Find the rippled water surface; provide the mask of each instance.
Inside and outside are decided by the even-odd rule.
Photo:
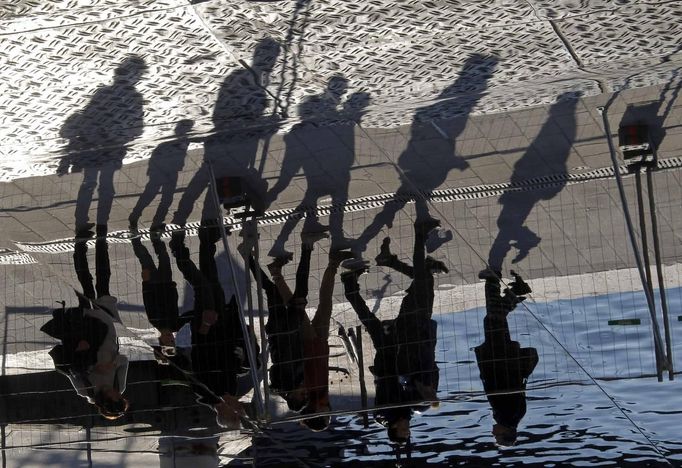
[[[336,417],[329,432],[312,435],[292,423],[277,425],[257,440],[251,451],[260,464],[278,465],[287,460],[292,463],[302,460],[317,464],[365,466],[401,464],[447,464],[469,466],[682,466],[682,437],[678,431],[682,407],[682,384],[679,380],[658,382],[656,378],[650,321],[643,293],[630,292],[543,303],[529,301],[508,316],[512,337],[523,345],[536,347],[541,360],[528,381],[526,417],[520,423],[517,444],[509,449],[496,447],[491,432],[493,422],[491,411],[482,389],[472,348],[482,341],[482,319],[486,311],[482,308],[438,316],[439,338],[437,357],[441,371],[439,392],[440,408],[413,417],[411,444],[398,450],[389,443],[385,429],[370,419],[366,429],[360,416]],[[640,318],[641,325],[609,326],[610,311],[618,311],[618,318]],[[680,311],[682,288],[668,290],[670,311]],[[674,314],[671,323],[673,337],[679,336],[682,324]],[[682,346],[676,345],[673,352],[678,363],[682,357]]]

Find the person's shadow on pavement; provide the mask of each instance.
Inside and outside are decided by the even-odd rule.
[[[456,140],[464,130],[467,122],[466,118],[484,95],[498,61],[496,57],[472,54],[464,63],[456,81],[441,92],[435,103],[418,109],[413,118],[409,143],[398,159],[398,166],[401,172],[401,184],[395,195],[395,199],[386,204],[356,240],[353,250],[359,254],[365,251],[370,240],[377,236],[384,226],[391,226],[396,215],[410,199],[416,203],[416,222],[430,222],[431,218],[426,197],[445,182],[451,169],[465,170],[469,166],[465,159],[456,155]],[[440,116],[449,113],[453,108],[457,108],[464,118],[440,120]],[[428,150],[421,149],[425,136],[430,136]]]
[[[326,230],[326,226],[320,225],[316,212],[318,201],[321,197],[331,196],[333,208],[330,216],[331,250],[340,250],[350,247],[350,241],[344,237],[343,227],[344,207],[347,201],[352,167],[355,161],[355,128],[360,122],[370,99],[368,93],[355,93],[350,96],[341,109],[338,108],[347,87],[347,81],[342,75],[335,75],[330,79],[324,92],[318,95],[309,96],[299,107],[299,114],[304,117],[284,138],[286,147],[279,179],[268,193],[267,200],[271,204],[283,190],[290,185],[294,176],[301,170],[306,180],[306,191],[296,210],[296,215],[289,217],[282,227],[269,253],[273,257],[281,257],[289,254],[285,249],[285,244],[305,211],[305,230],[310,231]],[[332,129],[324,123],[343,122]],[[332,138],[334,142],[334,147],[327,146]],[[318,145],[323,145],[324,149],[317,149]]]
[[[224,176],[241,178],[252,204],[257,209],[263,209],[260,205],[267,190],[267,184],[255,168],[260,148],[268,145],[261,145],[260,141],[267,142],[277,130],[280,119],[276,114],[266,115],[270,100],[268,89],[269,77],[273,70],[280,52],[280,45],[276,40],[266,37],[258,42],[254,51],[252,62],[248,67],[241,67],[227,76],[221,85],[212,114],[213,128],[210,135],[204,139],[204,163],[198,170],[186,187],[170,223],[182,226],[185,225],[197,201],[208,186],[210,172],[206,163],[210,163],[217,178]],[[217,208],[214,204],[211,195],[207,192],[201,219],[214,219]]]
[[[83,178],[77,197],[75,215],[75,228],[76,236],[87,237],[93,226],[89,219],[89,212],[95,189],[98,188],[98,202],[96,220],[98,232],[105,232],[115,194],[114,181],[114,172],[121,168],[123,160],[127,152],[127,145],[143,133],[143,96],[134,88],[147,68],[143,58],[133,55],[121,62],[115,71],[113,84],[101,87],[95,92],[87,106],[81,111],[70,116],[60,130],[60,136],[69,140],[65,149],[65,155],[61,158],[57,173],[61,175],[71,172],[83,172]]]
[[[549,116],[533,143],[516,163],[510,180],[510,184],[520,184],[534,176],[547,174],[538,172],[538,164],[544,161],[554,174],[564,175],[568,173],[567,162],[576,133],[576,121],[575,110],[579,101],[572,92],[560,96],[550,110]],[[566,184],[566,179],[560,178],[550,184],[527,190],[507,191],[499,199],[502,208],[497,221],[499,232],[492,245],[489,253],[488,266],[494,270],[501,270],[505,257],[513,246],[519,251],[511,263],[517,263],[525,258],[533,248],[539,245],[541,238],[524,225],[530,213],[538,202],[554,198],[562,191]],[[563,118],[563,135],[557,135],[555,118]],[[538,145],[551,145],[551,150],[540,153]]]
[[[152,202],[160,191],[161,198],[152,221],[151,230],[162,230],[167,213],[172,203],[177,184],[179,173],[183,168],[188,148],[191,140],[187,133],[193,129],[194,121],[190,120],[182,120],[175,126],[175,137],[172,141],[163,142],[155,148],[148,163],[147,174],[149,178],[147,183],[129,217],[130,226],[133,231],[137,230],[138,221],[144,209]]]

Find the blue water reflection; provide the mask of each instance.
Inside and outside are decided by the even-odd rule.
[[[541,360],[528,381],[526,417],[520,423],[517,444],[509,449],[495,446],[491,431],[493,421],[489,404],[484,395],[472,347],[481,343],[483,337],[482,320],[485,314],[484,307],[437,316],[439,334],[436,354],[441,371],[440,408],[428,410],[412,419],[412,439],[408,447],[397,449],[388,441],[385,429],[369,419],[369,427],[363,427],[362,419],[356,416],[337,417],[327,434],[312,434],[292,424],[277,425],[255,441],[252,453],[260,464],[277,464],[298,458],[314,464],[332,465],[353,464],[386,466],[401,461],[404,465],[439,464],[474,466],[563,466],[682,466],[682,439],[678,431],[682,405],[680,380],[660,382],[656,380],[651,326],[644,295],[638,291],[545,302],[529,300],[508,316],[511,336],[523,346],[535,346]],[[682,304],[682,287],[668,290],[670,311],[679,311]],[[642,324],[614,326],[607,321],[622,318],[639,318]],[[671,322],[673,338],[679,334],[682,324],[674,314]],[[674,346],[676,362],[682,357],[682,345]]]

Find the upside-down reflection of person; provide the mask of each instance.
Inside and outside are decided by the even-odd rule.
[[[136,237],[131,241],[134,252],[139,261],[141,267],[142,289],[143,302],[148,320],[155,329],[159,331],[159,336],[158,340],[161,352],[167,356],[175,355],[175,334],[188,321],[187,317],[179,315],[177,285],[173,280],[170,259],[165,245],[163,241],[155,237],[151,240],[154,251],[158,259],[158,267],[140,238]]]
[[[128,359],[120,354],[115,321],[120,322],[116,298],[110,294],[110,263],[106,233],[106,226],[98,225],[95,243],[95,282],[89,268],[87,255],[88,249],[88,240],[96,234],[89,230],[81,231],[75,241],[73,257],[75,271],[83,292],[76,292],[79,305],[73,308],[54,309],[52,318],[40,330],[63,342],[50,351],[56,369],[68,377],[78,394],[97,407],[102,416],[109,419],[120,418],[127,410],[130,404],[122,395],[126,386]]]
[[[433,272],[448,272],[444,264],[425,255],[425,243],[429,232],[436,228],[439,223],[432,221],[425,223],[415,223],[415,237],[412,266],[399,260],[390,250],[390,238],[385,238],[380,253],[376,258],[377,265],[391,268],[408,276],[413,281],[407,289],[397,316],[391,320],[379,320],[370,310],[360,294],[358,279],[367,269],[362,264],[341,275],[346,297],[369,333],[376,351],[373,365],[370,369],[374,375],[376,388],[375,405],[375,419],[387,428],[389,439],[397,443],[406,443],[410,437],[410,422],[414,411],[421,411],[430,407],[420,402],[430,402],[435,406],[439,379],[439,370],[435,360],[435,352],[437,324],[432,318],[434,291]]]
[[[267,297],[269,314],[266,329],[273,364],[270,370],[270,388],[286,401],[290,409],[308,417],[300,423],[312,431],[322,431],[330,425],[330,416],[316,414],[330,411],[328,380],[329,376],[329,328],[331,319],[333,291],[337,272],[341,262],[352,257],[352,252],[333,250],[329,255],[328,264],[324,272],[320,286],[318,307],[311,321],[306,312],[311,255],[316,242],[328,236],[324,231],[306,231],[305,226],[301,236],[301,257],[296,274],[295,290],[291,292],[282,275],[282,268],[291,257],[278,257],[268,266],[272,279],[261,269],[261,281]],[[255,277],[259,268],[252,254],[253,246],[257,239],[254,226],[248,226],[244,233],[245,240],[239,248]]]
[[[129,406],[128,400],[122,395],[126,388],[128,361],[126,357],[120,354],[114,319],[104,304],[100,305],[97,301],[88,301],[86,297],[79,294],[79,306],[53,310],[53,318],[41,327],[41,331],[63,342],[53,348],[49,353],[53,360],[56,370],[65,375],[70,381],[78,395],[97,407],[101,415],[107,419],[117,419],[124,415]]]
[[[215,258],[216,242],[221,238],[216,219],[208,225],[202,225],[199,229],[200,251],[200,267],[196,267],[185,244],[185,231],[178,231],[173,234],[170,244],[179,269],[194,291],[194,309],[182,315],[190,321],[192,341],[191,357],[192,367],[191,379],[192,387],[198,398],[198,402],[212,408],[217,414],[216,419],[219,426],[234,429],[240,427],[240,418],[245,412],[237,397],[237,377],[249,371],[249,366],[244,335],[242,330],[235,295],[227,303],[219,278]]]
[[[501,295],[501,272],[488,269],[482,271],[478,277],[485,280],[486,314],[484,320],[485,341],[474,349],[481,378],[487,398],[492,409],[495,422],[492,432],[498,445],[503,446],[511,446],[517,441],[517,426],[526,413],[526,401],[525,390],[527,381],[538,362],[537,350],[532,347],[522,348],[518,342],[511,340],[507,316],[520,303],[527,298],[524,296],[532,291],[521,277],[512,271],[515,279]]]

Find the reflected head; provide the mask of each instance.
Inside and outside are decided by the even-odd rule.
[[[129,402],[116,390],[111,389],[100,391],[95,395],[94,402],[100,413],[105,418],[111,420],[119,419],[121,417],[126,413],[129,407]]]
[[[253,56],[253,68],[262,71],[270,72],[273,69],[280,52],[280,43],[269,37],[265,37],[258,42],[255,48]]]
[[[389,439],[393,442],[401,445],[406,444],[409,440],[411,434],[410,429],[410,418],[399,418],[388,425],[387,431]]]
[[[131,83],[135,83],[140,80],[142,76],[147,69],[148,68],[144,60],[140,57],[136,55],[130,55],[119,64],[115,71],[115,77],[117,81],[126,81]]]
[[[330,423],[330,416],[318,416],[317,417],[309,418],[301,421],[301,425],[305,427],[314,432],[319,432],[323,431],[329,427]]]
[[[323,431],[329,426],[331,419],[329,416],[314,416],[318,413],[327,412],[331,410],[327,396],[322,396],[318,397],[313,397],[303,409],[300,414],[313,416],[310,418],[302,420],[300,424],[315,432]]]
[[[507,447],[511,447],[516,443],[517,437],[517,431],[515,428],[503,425],[498,423],[493,425],[492,433],[498,446]]]

